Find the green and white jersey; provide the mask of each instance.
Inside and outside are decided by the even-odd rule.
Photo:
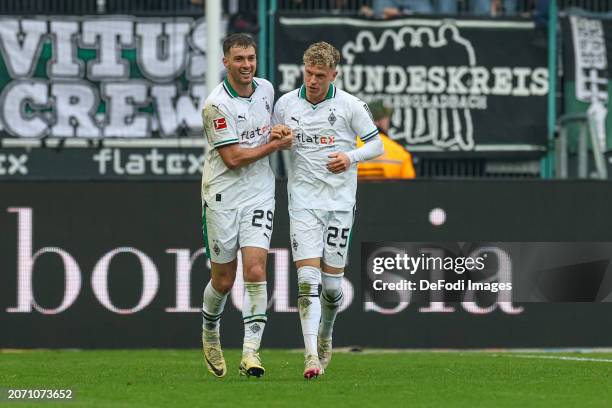
[[[288,185],[289,209],[321,209],[338,211],[342,210],[351,211],[354,207],[357,182],[357,167],[354,163],[347,171],[339,174],[334,174],[327,170],[326,165],[330,159],[328,155],[333,152],[347,152],[355,149],[357,134],[364,142],[376,136],[378,132],[366,103],[331,84],[326,97],[322,102],[314,105],[307,101],[305,87],[303,86],[282,96],[275,105],[272,121],[273,125],[278,123],[285,124],[293,129],[295,141],[292,149]]]
[[[269,158],[265,157],[248,165],[232,170],[227,167],[218,152],[218,148],[238,143],[241,148],[254,148],[267,143],[270,132],[270,124],[274,95],[273,85],[265,79],[253,78],[254,93],[248,98],[240,97],[226,79],[213,90],[206,100],[202,113],[204,132],[209,148],[205,158],[202,180],[202,198],[211,209],[233,209],[274,198],[275,178],[270,166]]]

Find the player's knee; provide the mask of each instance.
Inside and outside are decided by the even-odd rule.
[[[262,282],[266,280],[266,272],[264,266],[260,264],[254,264],[245,269],[244,275],[245,281],[250,282]]]
[[[222,294],[226,294],[232,289],[234,282],[234,277],[229,275],[225,275],[215,276],[212,279],[213,288],[218,292]]]
[[[322,271],[322,297],[331,303],[335,303],[341,301],[342,295],[342,284],[343,274],[329,274]]]
[[[298,269],[298,295],[305,296],[310,296],[318,294],[318,287],[320,280],[320,272],[317,268],[310,266],[303,266]]]

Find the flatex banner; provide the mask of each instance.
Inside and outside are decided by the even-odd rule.
[[[204,149],[191,147],[114,147],[115,143],[108,143],[112,146],[97,148],[37,148],[33,149],[17,148],[3,149],[0,153],[0,180],[110,180],[157,180],[162,179],[173,180],[201,180],[204,157]],[[128,142],[133,145],[134,140]]]
[[[205,87],[206,47],[206,27],[204,19],[184,18],[150,18],[108,15],[92,17],[63,16],[13,17],[4,16],[0,20],[0,137],[27,138],[58,137],[81,138],[103,138],[110,137],[135,138],[201,135],[202,126],[200,112],[207,94]]]
[[[546,139],[546,98],[548,91],[548,78],[545,49],[534,46],[534,24],[528,21],[503,21],[409,18],[390,21],[375,21],[343,17],[297,18],[282,15],[277,19],[276,32],[277,40],[275,81],[279,95],[302,85],[302,55],[308,46],[317,41],[328,41],[340,50],[342,58],[336,85],[367,102],[381,98],[393,111],[390,135],[413,152],[488,153],[511,152],[535,155],[543,152]]]

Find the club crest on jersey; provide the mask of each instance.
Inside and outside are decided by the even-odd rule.
[[[332,111],[328,118],[328,120],[331,126],[333,126],[337,119],[336,118],[333,112]]]
[[[217,118],[213,119],[214,129],[217,130],[223,130],[227,128],[227,123],[225,118],[221,117],[219,118]]]
[[[265,102],[265,107],[268,113],[271,113],[271,108],[267,100]]]

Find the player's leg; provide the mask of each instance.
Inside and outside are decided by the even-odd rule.
[[[335,268],[328,265],[323,262],[322,281],[322,289],[320,297],[321,301],[321,320],[318,329],[318,355],[323,369],[327,368],[330,362],[332,353],[332,335],[334,325],[338,311],[343,302],[342,281],[344,274],[344,268]]]
[[[223,377],[227,371],[226,365],[221,348],[219,325],[228,294],[232,287],[235,279],[237,264],[237,234],[236,211],[213,211],[204,205],[203,214],[203,233],[207,256],[211,261],[211,279],[204,290],[202,312],[203,319],[202,330],[202,340],[205,363],[210,372],[217,377]]]
[[[244,281],[243,304],[242,311],[244,327],[244,334],[242,358],[240,366],[240,373],[243,375],[261,377],[265,372],[259,355],[259,351],[263,334],[267,320],[266,312],[268,300],[267,292],[266,271],[266,262],[268,251],[267,249],[254,247],[244,247],[241,249],[243,263]]]
[[[298,274],[298,308],[304,341],[305,347],[305,366],[303,375],[307,379],[315,378],[322,373],[322,368],[318,358],[317,345],[317,335],[319,323],[321,316],[321,307],[318,290],[320,279],[320,258],[310,258],[296,261],[296,265]]]
[[[244,288],[243,305],[242,310],[244,326],[243,352],[239,370],[242,375],[261,377],[265,372],[259,354],[261,341],[267,320],[266,312],[268,300],[267,296],[266,263],[270,240],[273,229],[273,222],[275,202],[273,198],[265,202],[248,207],[241,212],[240,221],[239,243],[242,253]]]
[[[332,333],[337,314],[343,302],[342,282],[346,263],[348,256],[348,251],[352,226],[354,218],[354,211],[333,211],[328,214],[328,223],[326,232],[324,252],[322,266],[321,319],[318,331],[318,355],[322,366],[325,370],[330,362],[332,354]]]
[[[317,345],[317,335],[321,312],[321,308],[318,290],[320,281],[320,260],[323,248],[323,224],[314,210],[290,210],[290,227],[292,251],[298,274],[298,307],[305,347],[305,363],[304,378],[316,378],[322,371],[318,360]]]

